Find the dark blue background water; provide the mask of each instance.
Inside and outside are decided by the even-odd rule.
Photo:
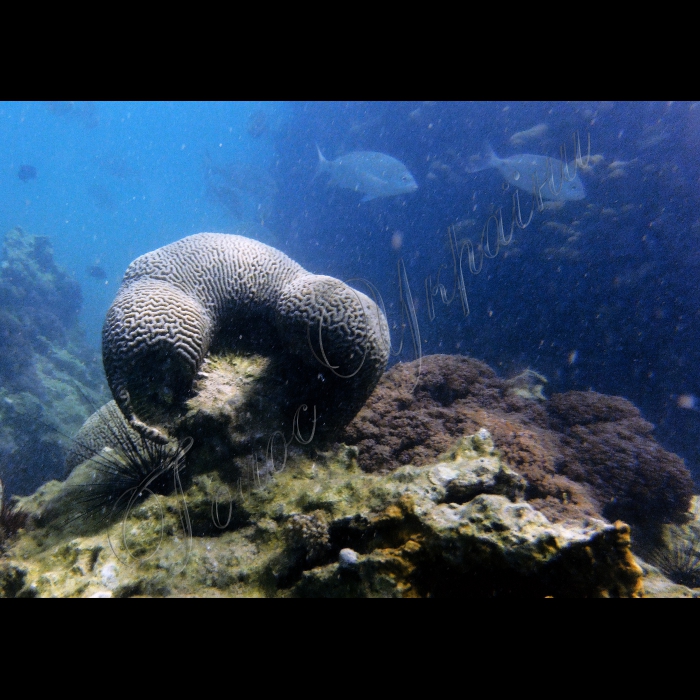
[[[0,103],[0,231],[19,226],[52,239],[59,261],[81,283],[85,299],[83,317],[89,341],[97,347],[102,320],[128,263],[138,255],[197,231],[235,232],[243,222],[250,235],[277,246],[313,272],[368,279],[380,290],[392,323],[400,324],[397,261],[404,260],[420,327],[423,353],[467,353],[488,362],[504,377],[530,367],[547,376],[552,390],[589,389],[629,397],[657,427],[658,440],[680,453],[700,475],[700,305],[700,105],[686,103],[415,103]],[[496,169],[469,174],[465,166],[487,139],[500,157],[528,153],[559,157],[561,145],[573,157],[573,133],[580,134],[584,155],[589,133],[594,166],[582,174],[588,197],[534,215],[532,223],[475,276],[464,272],[471,311],[465,318],[458,300],[444,307],[436,297],[435,320],[428,318],[424,280],[446,266],[441,277],[450,291],[453,283],[448,227],[456,224],[458,241],[469,236],[476,242],[490,214],[503,207],[505,226],[510,227],[512,194]],[[326,177],[315,178],[318,144],[329,159],[353,150],[379,150],[403,161],[420,184],[417,193],[361,203],[359,193],[326,186]],[[510,142],[513,134],[546,123],[546,132],[517,146]],[[18,177],[22,165],[33,165],[37,176],[24,181]],[[96,266],[104,269],[106,280],[89,274]],[[401,359],[414,359],[409,341]]]

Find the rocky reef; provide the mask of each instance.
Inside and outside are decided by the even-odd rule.
[[[85,345],[78,319],[82,298],[79,285],[55,264],[49,239],[15,228],[5,235],[0,266],[0,476],[8,493],[29,493],[48,480],[63,476],[65,436],[73,435],[91,412],[105,400],[105,384],[98,354]]]
[[[171,427],[173,439],[158,453],[133,429],[112,401],[91,418],[78,434],[67,460],[75,469],[67,482],[50,482],[17,504],[28,519],[26,527],[6,543],[0,566],[0,595],[8,597],[255,596],[286,597],[584,597],[695,596],[697,520],[692,509],[692,484],[681,460],[659,447],[637,409],[624,399],[587,392],[570,392],[545,399],[539,374],[503,380],[484,364],[461,355],[423,357],[420,375],[417,364],[399,364],[387,372],[338,444],[315,437],[312,407],[299,406],[294,422],[274,405],[287,392],[267,357],[229,354],[209,356],[195,385],[195,391]],[[683,574],[668,562],[681,557]]]
[[[629,526],[594,519],[578,524],[553,523],[522,499],[527,482],[500,459],[487,429],[461,439],[450,451],[424,467],[404,466],[386,474],[369,474],[359,469],[357,448],[343,447],[314,459],[300,455],[252,488],[238,490],[214,472],[194,475],[189,486],[172,494],[139,501],[117,521],[101,526],[79,519],[57,527],[57,520],[41,524],[46,504],[56,500],[64,486],[54,481],[20,504],[35,522],[10,544],[0,564],[0,594],[6,597],[255,596],[432,597],[474,596],[539,597],[547,596],[636,597],[643,593],[642,570],[631,553]]]
[[[525,393],[522,379],[532,380],[534,373],[517,381],[500,379],[489,366],[466,356],[434,355],[423,358],[419,372],[418,362],[396,365],[385,374],[365,406],[345,431],[342,440],[358,447],[360,467],[369,472],[385,472],[407,464],[426,464],[461,436],[487,426],[505,461],[528,481],[525,499],[554,522],[599,517],[612,521],[621,519],[643,529],[685,518],[694,491],[691,475],[679,457],[663,449],[652,437],[653,426],[642,418],[638,409],[626,399],[591,392],[570,391],[544,400],[536,385]]]

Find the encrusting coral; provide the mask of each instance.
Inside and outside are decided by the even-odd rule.
[[[424,464],[443,451],[457,436],[487,426],[505,460],[528,480],[527,499],[550,518],[557,520],[603,516],[610,520],[623,519],[632,523],[660,523],[682,517],[688,508],[693,490],[692,477],[679,457],[664,450],[651,436],[652,425],[641,418],[639,410],[623,398],[606,396],[595,392],[566,392],[544,402],[513,394],[511,382],[498,378],[492,369],[477,360],[461,356],[435,355],[422,358],[422,367],[416,386],[417,362],[394,366],[385,374],[367,403],[343,433],[342,440],[358,446],[361,467],[369,471],[391,470],[405,464]]]
[[[687,512],[693,492],[691,477],[681,458],[663,449],[652,437],[653,425],[642,418],[639,409],[624,398],[607,396],[593,392],[570,391],[552,396],[547,406],[551,427],[562,434],[562,456],[559,472],[575,481],[588,484],[606,517],[638,523],[653,521],[665,522],[677,519]]]
[[[389,347],[388,328],[384,314],[371,299],[335,278],[309,273],[277,249],[243,236],[201,232],[136,258],[127,269],[118,294],[107,314],[103,330],[103,359],[107,379],[115,400],[133,427],[146,437],[162,441],[172,415],[190,394],[196,374],[210,349],[247,350],[284,360],[289,377],[294,379],[298,403],[316,404],[319,433],[330,432],[348,422],[363,404],[387,365]]]

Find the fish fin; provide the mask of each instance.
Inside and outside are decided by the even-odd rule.
[[[316,146],[319,158],[317,169],[312,179],[312,183],[320,174],[328,169],[329,162],[323,155],[317,143]]]
[[[474,173],[491,168],[496,167],[501,160],[494,151],[488,140],[484,140],[480,153],[472,157],[466,167],[466,171],[469,173]]]

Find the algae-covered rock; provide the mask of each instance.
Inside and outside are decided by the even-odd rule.
[[[239,478],[248,482],[256,481],[274,468],[274,459],[284,461],[287,450],[310,443],[315,436],[316,410],[295,402],[299,399],[292,382],[285,381],[284,365],[257,354],[227,354],[208,356],[196,381],[193,394],[182,407],[172,410],[167,427],[174,440],[192,440],[192,448],[188,456],[188,473],[201,473],[216,468],[224,478],[235,484]],[[72,469],[107,446],[116,449],[125,442],[145,444],[145,440],[128,423],[114,401],[110,401],[92,415],[75,436],[66,458],[67,468]],[[320,444],[316,438],[313,448]]]
[[[510,379],[505,380],[506,390],[508,394],[531,400],[540,401],[546,401],[546,397],[544,394],[544,389],[548,381],[544,376],[532,370],[528,369],[518,375]]]
[[[224,480],[217,471],[192,475],[189,484],[165,496],[153,495],[134,498],[128,509],[99,527],[83,525],[81,520],[43,522],[41,515],[66,486],[48,486],[20,503],[34,522],[10,544],[0,566],[0,590],[4,596],[79,597],[180,596],[350,596],[354,597],[639,596],[642,571],[631,555],[628,526],[592,519],[584,525],[553,523],[523,500],[524,480],[502,461],[485,429],[472,436],[465,436],[447,453],[425,467],[406,466],[384,475],[363,473],[357,466],[357,449],[343,446],[314,457],[294,453],[250,486]]]
[[[86,347],[78,320],[82,296],[78,283],[55,263],[49,237],[29,234],[18,227],[7,233],[3,241],[0,268],[0,474],[9,492],[27,494],[49,479],[62,477],[64,469],[64,444],[66,437],[75,433],[93,409],[104,401],[106,387],[98,353]]]

